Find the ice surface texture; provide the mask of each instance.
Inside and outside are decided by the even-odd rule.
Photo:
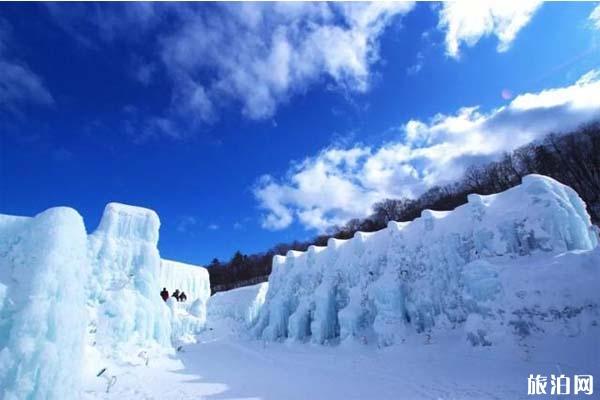
[[[82,219],[76,211],[68,208],[52,208],[32,218],[0,216],[0,398],[7,400],[44,399],[64,399],[73,398],[80,385],[85,328],[87,319],[84,284],[88,277],[89,265],[86,253],[86,233]]]
[[[205,268],[164,259],[161,262],[159,276],[159,284],[160,288],[167,288],[171,296],[175,289],[185,292],[187,299],[185,302],[178,302],[173,298],[169,299],[168,304],[171,313],[172,341],[175,343],[194,341],[194,335],[204,328],[206,321],[206,312],[207,302],[210,296],[210,285],[208,272]]]
[[[204,268],[170,260],[162,259],[159,276],[159,281],[161,289],[165,286],[171,295],[175,289],[185,292],[187,299],[187,303],[192,303],[196,300],[200,300],[205,304],[211,294],[208,271]]]
[[[209,323],[222,319],[228,318],[241,323],[245,326],[249,326],[255,322],[264,303],[268,289],[268,282],[217,293],[210,298],[207,309]]]
[[[88,237],[89,257],[92,268],[92,279],[89,280],[90,305],[97,313],[90,323],[96,327],[96,344],[107,351],[131,345],[150,345],[154,342],[165,347],[170,343],[171,331],[169,311],[160,297],[159,276],[161,261],[157,247],[160,223],[157,214],[151,210],[114,203],[110,203],[106,207],[98,229]]]
[[[311,246],[306,252],[291,251],[285,256],[275,256],[266,301],[253,328],[255,336],[268,340],[288,339],[323,343],[354,338],[364,342],[376,341],[381,345],[388,345],[404,339],[410,333],[429,335],[437,329],[462,327],[473,344],[488,345],[492,339],[491,326],[502,326],[520,335],[529,334],[537,321],[564,311],[564,307],[589,311],[596,315],[600,296],[594,288],[599,285],[597,239],[583,202],[573,190],[549,178],[537,175],[525,176],[521,185],[498,194],[486,196],[470,195],[467,203],[451,212],[423,211],[421,217],[409,223],[390,222],[387,228],[373,233],[357,232],[351,240],[330,239],[326,247]],[[575,257],[557,257],[561,252],[588,251]],[[560,295],[553,304],[544,304],[542,300],[551,298],[558,288]],[[566,277],[582,274],[585,278],[570,282]]]
[[[0,215],[0,399],[78,399],[82,369],[97,371],[104,365],[88,365],[91,360],[82,361],[86,345],[95,362],[107,358],[115,360],[135,358],[141,349],[168,349],[181,338],[191,336],[204,326],[206,301],[210,293],[208,275],[205,269],[168,261],[161,262],[157,247],[160,223],[155,211],[110,202],[106,207],[98,229],[88,237],[81,217],[75,210],[68,208],[52,208],[32,218]],[[189,314],[186,307],[168,307],[158,294],[165,283],[180,285],[188,294]]]
[[[209,315],[224,315],[244,322],[257,337],[272,340],[285,339],[322,343],[356,339],[386,345],[420,335],[427,337],[457,329],[472,345],[487,346],[503,340],[503,331],[520,339],[541,333],[575,336],[598,325],[600,251],[584,205],[575,192],[549,178],[528,175],[520,186],[493,196],[469,196],[469,202],[450,213],[424,211],[421,217],[409,223],[390,223],[386,229],[373,233],[358,233],[348,241],[331,239],[326,247],[312,247],[305,253],[290,251],[286,257],[275,256],[269,283],[231,292],[208,301],[208,273],[178,263],[161,260],[157,249],[160,221],[152,210],[112,203],[107,206],[98,229],[88,237],[80,214],[69,208],[52,208],[32,218],[0,216],[0,397],[4,399],[78,399],[82,369],[97,371],[107,359],[139,359],[139,349],[168,348],[203,327],[207,301],[210,305]],[[183,289],[188,295],[188,303],[163,302],[158,293],[164,287]],[[100,363],[90,366],[90,359],[83,360],[84,348]]]

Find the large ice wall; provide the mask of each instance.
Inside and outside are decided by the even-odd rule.
[[[209,273],[204,269],[166,260],[162,262],[157,248],[160,223],[157,214],[152,210],[115,203],[106,205],[99,227],[88,236],[81,217],[75,210],[67,208],[52,208],[32,218],[0,215],[0,399],[78,399],[85,348],[87,357],[84,369],[96,373],[108,357],[118,362],[137,357],[140,350],[168,351],[182,338],[191,336],[204,326],[207,300],[210,294]],[[189,302],[185,305],[166,304],[159,295],[164,283],[178,285],[188,293]]]
[[[194,335],[204,328],[206,321],[206,316],[207,302],[210,296],[210,285],[208,271],[203,267],[163,259],[161,262],[158,282],[161,289],[166,288],[170,295],[177,289],[186,294],[187,300],[184,302],[177,302],[174,298],[169,299],[168,304],[171,311],[172,323],[171,321],[173,342],[188,342],[194,340]]]
[[[286,338],[323,343],[351,338],[387,345],[403,339],[410,333],[430,334],[437,329],[462,327],[472,344],[489,344],[495,329],[512,329],[516,334],[527,335],[535,323],[548,318],[569,318],[587,312],[598,313],[600,297],[596,289],[600,283],[597,240],[584,204],[573,190],[547,177],[531,175],[523,178],[522,184],[499,194],[486,196],[470,195],[467,203],[451,212],[424,211],[419,219],[406,223],[391,222],[387,228],[373,233],[358,232],[351,240],[330,239],[326,247],[311,246],[306,252],[291,251],[285,256],[275,256],[266,300],[253,330],[257,336],[270,340]],[[560,298],[550,305],[539,300],[551,298],[553,293],[560,293]],[[576,282],[565,279],[565,270],[570,275],[585,277]],[[576,257],[559,257],[560,253],[580,251]],[[565,307],[575,313],[562,313]],[[524,281],[514,277],[528,277]]]
[[[241,324],[243,326],[250,326],[255,322],[265,301],[269,285],[267,281],[259,284],[239,288],[217,293],[210,297],[207,308],[207,320],[208,324],[215,324],[224,319],[230,319]]]
[[[174,290],[178,289],[186,294],[189,303],[199,300],[205,304],[210,296],[210,285],[208,271],[204,268],[195,265],[187,264],[170,260],[162,259],[159,275],[159,284],[161,288],[166,288],[171,295]]]
[[[157,214],[152,210],[115,203],[109,203],[105,209],[99,227],[88,238],[88,253],[92,269],[92,279],[88,280],[89,303],[93,313],[91,324],[97,346],[107,351],[131,345],[139,345],[143,346],[155,344],[166,346],[170,344],[171,331],[169,310],[159,296],[159,276],[161,260],[157,247],[160,223]]]
[[[7,400],[48,399],[62,399],[77,398],[80,387],[80,380],[86,323],[85,295],[84,284],[88,278],[89,268],[86,250],[86,233],[82,219],[76,211],[68,208],[52,208],[32,218],[0,215],[0,398]]]

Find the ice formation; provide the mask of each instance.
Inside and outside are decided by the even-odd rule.
[[[86,233],[82,218],[74,210],[67,208],[52,208],[32,218],[0,215],[0,398],[7,400],[40,399],[72,399],[80,386],[80,377],[77,372],[82,368],[86,318],[84,282],[88,279],[89,265],[86,253]]]
[[[450,212],[424,211],[419,219],[406,223],[391,222],[386,229],[372,233],[359,232],[350,240],[330,239],[326,247],[311,246],[306,252],[289,251],[287,255],[274,257],[266,301],[253,328],[256,336],[269,340],[289,339],[319,343],[354,339],[386,345],[405,340],[409,334],[421,334],[428,338],[436,331],[463,328],[466,339],[474,345],[489,345],[505,332],[511,332],[522,338],[534,332],[549,321],[561,319],[564,330],[588,330],[597,319],[600,296],[598,292],[600,259],[596,236],[583,202],[573,190],[549,178],[537,175],[525,176],[521,185],[495,195],[469,195],[468,203]]]
[[[446,332],[459,332],[471,345],[488,346],[513,337],[519,340],[543,333],[576,336],[599,328],[600,247],[583,203],[573,190],[551,179],[534,175],[524,177],[522,185],[493,196],[469,195],[468,203],[451,212],[424,211],[421,217],[409,223],[390,223],[386,229],[372,233],[358,233],[349,241],[331,239],[326,247],[310,247],[306,253],[290,251],[286,257],[275,256],[270,282],[209,297],[208,271],[197,267],[161,259],[157,248],[160,222],[154,211],[115,203],[108,204],[97,230],[87,236],[81,216],[71,208],[52,208],[32,218],[0,215],[0,399],[77,399],[83,373],[94,378],[100,367],[116,368],[150,360],[152,351],[173,351],[173,344],[191,339],[206,323],[233,321],[259,337],[271,340],[286,339],[322,343],[354,340],[385,345],[419,338],[426,340]],[[185,290],[188,302],[163,301],[159,295],[161,288]]]
[[[217,293],[210,298],[207,309],[208,317],[207,319],[209,324],[222,319],[231,319],[240,323],[246,326],[250,326],[255,322],[264,303],[268,289],[268,282]]]
[[[198,300],[205,304],[211,294],[208,272],[205,268],[197,266],[174,261],[170,260],[162,259],[159,276],[159,283],[161,288],[165,287],[171,294],[176,288],[186,293],[188,304]]]
[[[160,288],[166,288],[171,295],[174,290],[178,289],[186,294],[187,300],[184,302],[177,302],[174,298],[170,298],[167,303],[171,311],[172,340],[175,342],[189,342],[194,340],[194,335],[204,328],[206,321],[206,305],[211,293],[208,272],[206,269],[201,267],[163,259],[161,263],[159,277]]]
[[[52,208],[32,218],[0,215],[0,399],[69,399],[78,397],[83,370],[95,373],[107,364],[143,357],[147,360],[151,351],[168,351],[180,340],[190,337],[204,326],[207,300],[210,294],[208,272],[204,269],[161,259],[157,248],[160,222],[155,212],[147,209],[114,203],[106,205],[98,230],[87,236],[81,216],[71,208]],[[166,305],[159,294],[164,282],[181,286],[188,294],[188,303]]]
[[[151,210],[114,203],[110,203],[106,207],[98,228],[89,236],[88,249],[93,279],[89,279],[89,303],[92,315],[91,328],[96,343],[99,348],[119,351],[119,347],[134,345],[142,346],[156,344],[165,346],[170,343],[171,330],[169,311],[159,296],[159,272],[161,261],[157,247],[160,223],[157,214]]]

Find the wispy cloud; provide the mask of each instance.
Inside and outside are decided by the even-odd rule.
[[[90,49],[99,49],[102,42],[111,42],[124,40],[130,42],[140,41],[149,33],[156,33],[151,31],[159,26],[167,15],[177,9],[177,4],[164,3],[160,4],[149,2],[133,2],[126,4],[106,4],[75,2],[67,6],[59,3],[48,2],[44,5],[59,27],[76,40],[79,44]]]
[[[407,71],[406,71],[408,75],[414,75],[420,72],[423,67],[424,61],[424,57],[425,59],[423,52],[419,51],[416,56],[416,59],[414,64],[407,68]]]
[[[190,229],[197,225],[199,222],[196,217],[187,215],[189,216],[183,216],[179,217],[176,228],[177,231],[181,233],[186,233],[190,231]]]
[[[482,37],[492,35],[496,36],[498,40],[497,51],[502,52],[508,50],[520,30],[527,25],[536,11],[543,3],[538,0],[524,0],[517,2],[512,2],[497,0],[483,0],[479,1],[455,1],[443,3],[439,13],[439,28],[445,31],[446,52],[450,57],[459,58],[461,45],[474,46]]]
[[[14,113],[18,113],[20,107],[29,104],[48,106],[54,104],[54,99],[40,77],[36,74],[22,61],[10,54],[9,38],[11,36],[9,24],[0,19],[0,108]]]
[[[53,97],[44,85],[40,77],[30,70],[28,67],[13,60],[9,61],[0,59],[0,104],[5,108],[14,110],[20,105],[29,103],[48,106],[54,103]]]
[[[350,218],[367,216],[374,202],[385,198],[414,197],[430,187],[458,179],[469,164],[492,160],[501,154],[537,139],[550,132],[559,132],[575,128],[581,124],[600,117],[600,71],[591,71],[569,86],[550,89],[535,93],[527,93],[517,96],[505,106],[484,112],[477,107],[465,107],[451,115],[439,114],[427,121],[411,120],[402,126],[404,137],[403,141],[389,142],[377,147],[357,146],[346,148],[331,147],[292,166],[285,177],[278,179],[269,175],[261,177],[254,188],[255,197],[264,211],[262,226],[268,229],[282,229],[297,221],[307,228],[322,231],[333,225],[344,223]]]
[[[251,119],[262,119],[272,117],[280,104],[324,78],[330,79],[335,85],[351,91],[363,92],[369,88],[370,66],[379,59],[377,41],[384,28],[389,24],[394,16],[408,12],[412,4],[387,2],[362,4],[291,3],[227,5],[210,14],[195,9],[186,14],[179,29],[164,38],[161,43],[162,60],[175,84],[174,98],[177,106],[196,113],[201,120],[212,120],[217,110],[232,103],[241,109],[243,115]]]
[[[74,155],[71,151],[64,147],[60,147],[52,151],[52,157],[54,161],[62,163],[70,161],[73,159]]]
[[[50,5],[49,9],[61,26],[85,44],[97,40],[112,41],[122,37],[132,43],[142,35],[144,46],[151,45],[158,58],[137,62],[131,75],[145,84],[160,71],[172,86],[170,106],[160,115],[154,116],[154,121],[135,124],[135,129],[142,132],[149,129],[172,136],[173,131],[186,131],[176,126],[183,121],[192,127],[217,121],[224,110],[238,109],[245,118],[259,120],[272,118],[281,105],[317,84],[350,93],[361,93],[368,90],[371,84],[372,66],[379,61],[379,38],[382,33],[397,17],[410,11],[414,4],[406,2],[381,2],[377,3],[290,3],[178,4],[161,7],[146,4],[114,7],[79,6],[72,9]],[[97,33],[89,33],[89,26],[81,26],[82,15],[87,15]],[[141,27],[132,34],[131,25]]]
[[[600,5],[599,5],[594,8],[594,9],[590,15],[589,18],[595,29],[596,29],[600,30]]]

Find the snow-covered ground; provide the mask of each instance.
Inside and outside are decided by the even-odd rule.
[[[340,399],[430,399],[434,400],[467,399],[527,399],[527,377],[532,373],[549,374],[599,373],[598,360],[600,356],[597,337],[589,337],[575,345],[567,339],[538,347],[528,354],[517,348],[474,348],[452,337],[444,341],[432,340],[431,344],[401,345],[379,349],[367,346],[338,347],[247,341],[212,334],[206,338],[200,337],[201,342],[187,347],[178,359],[167,358],[150,362],[150,366],[126,367],[118,373],[118,381],[109,394],[104,393],[103,381],[91,382],[87,387],[86,399],[157,399],[172,398],[180,400],[219,399],[258,399],[269,400]]]
[[[291,341],[275,342],[256,340],[244,334],[246,321],[238,317],[251,309],[260,290],[258,285],[219,294],[219,313],[208,312],[207,330],[198,336],[198,343],[184,346],[175,356],[152,359],[148,365],[127,366],[115,371],[118,383],[106,395],[104,380],[90,376],[86,388],[86,399],[157,399],[161,398],[192,399],[334,399],[449,399],[527,399],[527,378],[529,374],[556,375],[590,374],[600,377],[600,342],[597,329],[585,333],[561,332],[563,325],[559,323],[546,334],[535,335],[524,340],[505,341],[491,346],[473,346],[459,329],[411,337],[402,344],[384,347],[349,341],[341,345],[321,345]],[[593,272],[600,263],[600,249],[584,253],[570,253],[553,257],[541,256],[524,257],[515,267],[523,269],[523,281],[527,282],[534,270],[541,268],[565,268],[576,259],[585,259],[584,266],[591,274],[588,278],[599,282],[597,272]],[[230,304],[232,309],[226,310],[225,304]]]
[[[435,399],[527,398],[527,379],[530,374],[600,375],[600,251],[597,234],[576,192],[546,177],[528,176],[520,186],[492,196],[469,196],[469,203],[447,213],[426,211],[412,223],[390,223],[387,229],[371,234],[359,233],[349,241],[331,240],[326,248],[311,247],[307,253],[292,252],[274,259],[274,268],[268,283],[221,293],[208,299],[208,274],[197,267],[159,259],[158,245],[160,220],[152,210],[110,203],[97,230],[88,236],[79,213],[69,208],[53,208],[31,218],[0,216],[0,398],[8,400],[101,399]],[[188,291],[190,303],[163,302],[158,293],[167,285]]]

